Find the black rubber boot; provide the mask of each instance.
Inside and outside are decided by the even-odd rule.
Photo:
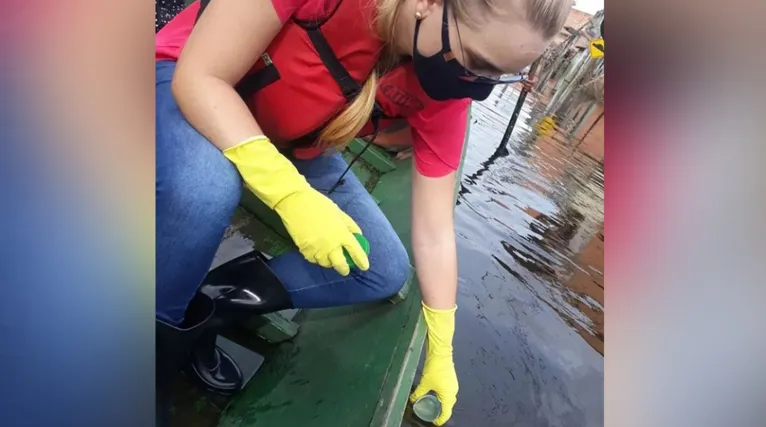
[[[265,314],[287,309],[293,308],[289,294],[281,282],[268,265],[266,257],[258,251],[252,251],[234,259],[216,268],[207,274],[199,291],[215,300],[218,312],[217,316],[228,322],[238,322],[253,316]]]
[[[216,346],[215,341],[223,323],[217,313],[216,303],[208,296],[198,292],[188,306],[183,325],[175,326],[157,320],[157,365],[158,389],[161,382],[164,386],[171,383],[178,372],[182,370],[192,379],[211,391],[228,395],[239,389],[242,383],[242,375],[238,366],[225,352]]]
[[[224,351],[216,345],[217,332],[213,331],[206,331],[194,344],[191,350],[189,361],[185,367],[185,372],[210,391],[224,395],[232,395],[241,388],[243,375],[237,363]]]
[[[212,299],[202,294],[196,294],[188,306],[183,324],[179,326],[174,326],[156,319],[156,366],[157,426],[170,427],[170,403],[169,396],[172,391],[171,386],[181,371],[188,358],[189,350],[202,335],[204,331],[204,326],[210,322],[215,311],[214,303]]]
[[[201,287],[187,309],[184,324],[178,327],[157,320],[157,347],[158,397],[162,388],[159,383],[169,384],[176,373],[182,370],[192,379],[210,391],[225,395],[233,394],[241,388],[243,375],[237,363],[224,351],[216,345],[217,333],[227,326],[254,316],[292,308],[292,303],[287,291],[268,265],[265,257],[259,251],[252,251],[222,265],[208,273]]]

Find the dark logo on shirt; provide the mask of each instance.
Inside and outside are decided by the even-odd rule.
[[[401,109],[401,115],[407,115],[422,110],[424,106],[423,102],[415,96],[392,84],[383,84],[381,87],[381,91],[384,96]]]

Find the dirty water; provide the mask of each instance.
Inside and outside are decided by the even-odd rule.
[[[535,136],[530,127],[530,115],[538,114],[539,106],[529,97],[506,149],[498,146],[518,96],[516,88],[498,89],[485,102],[474,103],[469,143],[456,212],[456,227],[460,273],[455,348],[455,362],[460,382],[460,394],[449,426],[470,427],[478,426],[595,427],[603,425],[604,372],[603,349],[604,290],[603,269],[604,180],[602,159],[593,159],[560,136]],[[408,414],[403,426],[421,425]]]

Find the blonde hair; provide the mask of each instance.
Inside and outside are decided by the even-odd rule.
[[[377,34],[384,44],[384,50],[378,66],[366,80],[359,93],[353,101],[322,130],[319,137],[320,145],[328,147],[342,147],[349,143],[361,130],[370,118],[374,107],[378,80],[381,74],[395,64],[397,57],[393,43],[397,29],[397,22],[403,5],[406,0],[377,0],[377,15],[375,24]],[[477,2],[488,11],[493,12],[497,10],[496,1],[521,1],[525,7],[525,17],[530,25],[547,39],[553,38],[563,27],[571,9],[572,0],[442,0],[450,2],[457,19],[475,22],[475,18],[471,18],[468,9],[473,6],[471,3]]]

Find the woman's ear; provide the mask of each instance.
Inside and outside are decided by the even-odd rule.
[[[442,8],[444,4],[444,0],[416,0],[416,4],[415,13],[416,19],[422,19],[426,18],[430,14],[436,12],[441,12]]]

